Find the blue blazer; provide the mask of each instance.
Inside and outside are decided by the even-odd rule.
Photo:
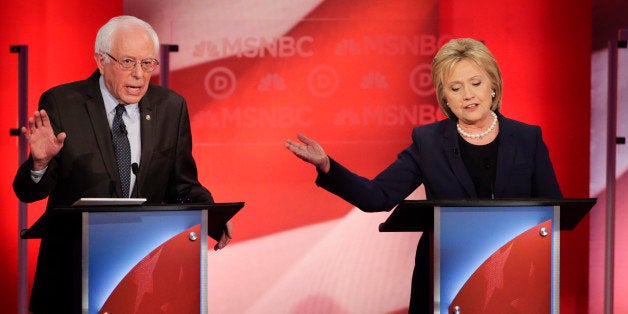
[[[477,198],[474,185],[461,157],[455,120],[448,119],[412,129],[412,137],[413,143],[398,155],[397,160],[390,165],[372,180],[356,175],[332,159],[329,174],[319,174],[316,183],[323,188],[339,196],[360,209],[367,212],[389,210],[403,200],[420,185],[424,183],[427,200],[450,199],[470,199]],[[543,141],[540,127],[526,124],[498,115],[499,123],[499,141],[494,190],[495,198],[562,198],[547,147]]]
[[[455,121],[448,119],[413,129],[412,136],[413,143],[398,155],[397,160],[390,165],[372,180],[356,175],[332,159],[329,174],[319,173],[316,184],[335,194],[364,211],[370,212],[389,210],[403,200],[420,185],[424,183],[427,200],[450,199],[470,199],[477,198],[475,187],[461,157]],[[499,138],[494,191],[495,198],[562,198],[547,148],[542,139],[540,127],[528,125],[499,115]],[[429,299],[430,281],[430,254],[428,237],[421,237],[417,247],[414,272],[412,281],[409,313],[428,313],[432,300]]]

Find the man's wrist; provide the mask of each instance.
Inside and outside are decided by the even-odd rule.
[[[50,161],[33,161],[32,166],[32,171],[39,171],[47,169],[49,162]]]

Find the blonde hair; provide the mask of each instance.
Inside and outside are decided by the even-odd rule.
[[[456,118],[449,107],[445,98],[443,82],[444,78],[451,70],[456,63],[464,59],[469,60],[475,63],[487,72],[491,85],[492,89],[495,93],[491,106],[491,110],[498,111],[501,107],[503,83],[500,70],[496,60],[486,46],[481,42],[477,40],[469,38],[461,38],[451,40],[440,48],[433,60],[432,65],[432,78],[435,89],[437,99],[441,110],[445,116],[452,119]]]

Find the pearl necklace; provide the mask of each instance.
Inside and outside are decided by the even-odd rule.
[[[498,121],[497,115],[493,112],[491,110],[491,115],[493,116],[493,120],[491,124],[488,129],[479,133],[475,134],[468,133],[462,130],[462,129],[459,124],[458,122],[456,126],[457,130],[462,136],[473,139],[477,139],[481,138],[485,136],[494,130],[496,125]]]

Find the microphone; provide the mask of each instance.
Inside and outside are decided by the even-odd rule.
[[[131,169],[133,174],[137,177],[138,173],[139,175],[140,168],[138,163],[135,162],[131,164]],[[133,188],[134,191],[137,190],[137,193],[133,193],[137,195],[137,197],[141,197],[141,194],[140,187],[137,181],[136,182]]]
[[[133,163],[131,164],[132,172],[133,174],[137,176],[139,173],[140,169],[138,163]]]

